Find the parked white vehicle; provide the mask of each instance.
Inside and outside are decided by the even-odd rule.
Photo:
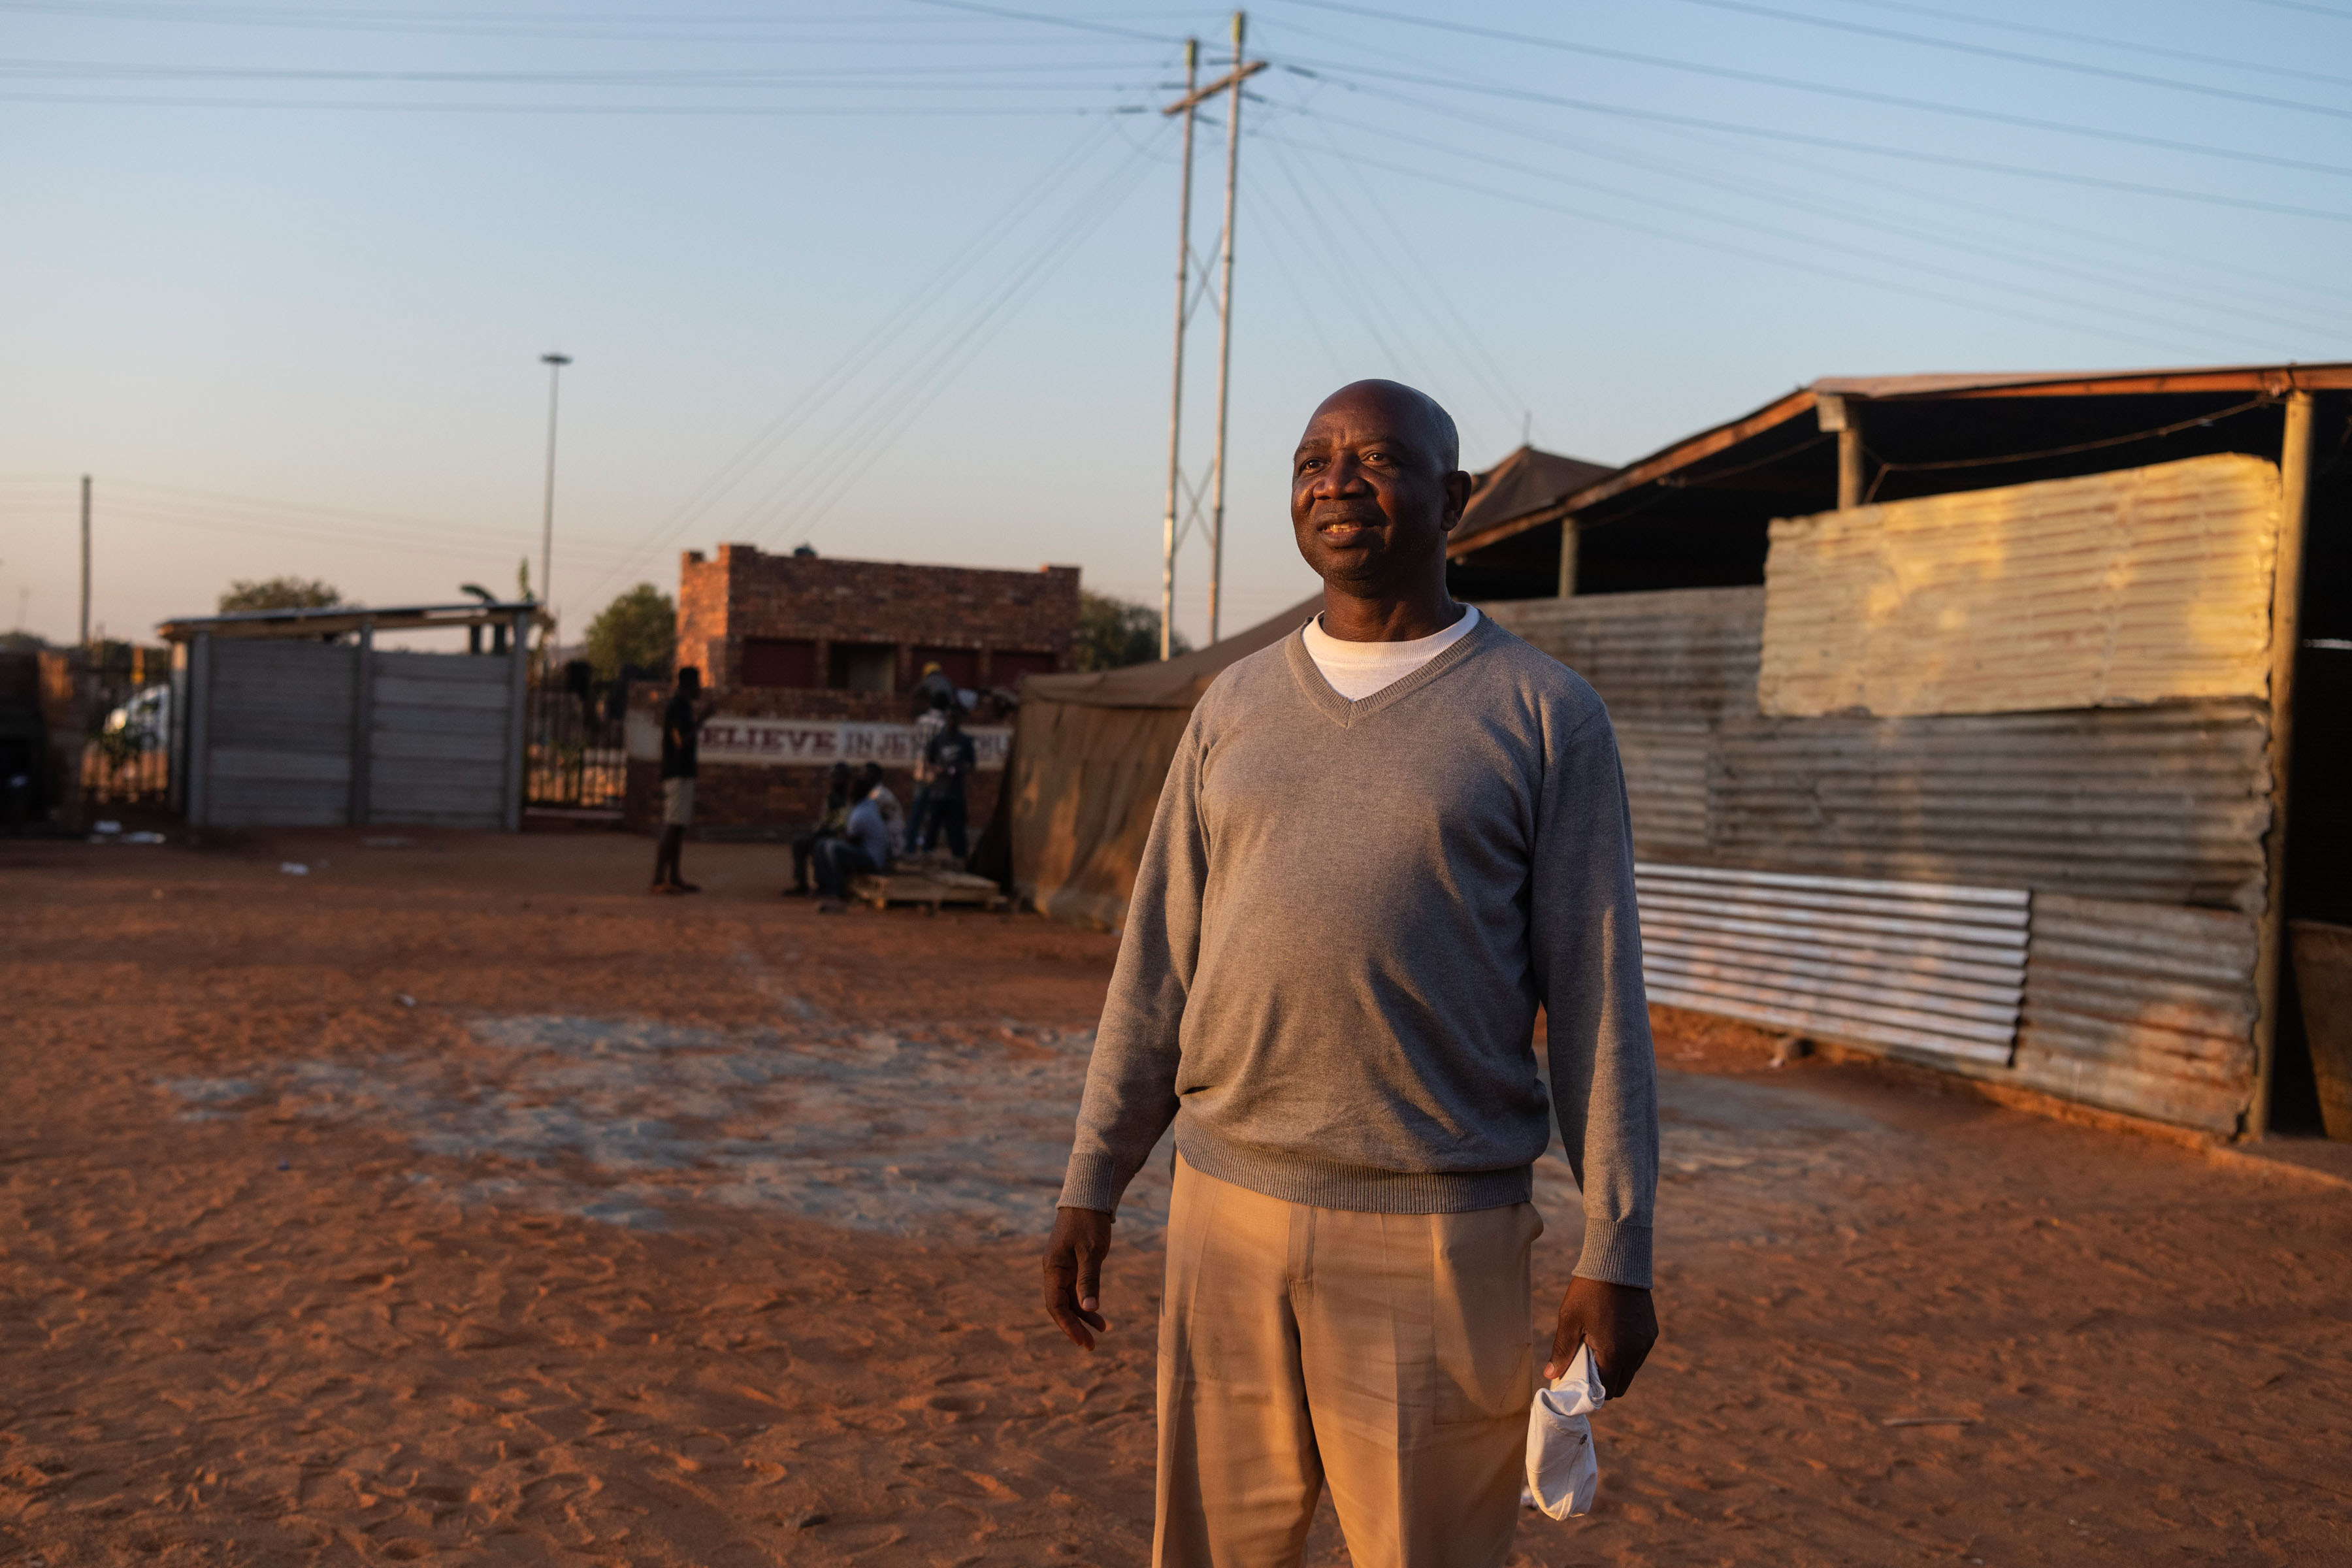
[[[170,731],[171,686],[159,684],[142,689],[109,714],[102,727],[107,734],[136,733],[141,750],[157,750],[166,745]]]

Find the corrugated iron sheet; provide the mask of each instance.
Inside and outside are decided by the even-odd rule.
[[[1764,612],[1763,588],[1685,590],[1500,602],[1481,605],[1491,619],[1582,675],[1598,690],[1619,721],[1631,716],[1706,717],[1722,711],[1753,711]]]
[[[2223,1133],[2235,1131],[2253,1092],[2256,922],[2250,914],[2042,894],[2035,899],[2014,1074],[2017,1081],[2070,1099]]]
[[[1763,613],[1761,588],[1732,588],[1503,602],[1482,606],[1495,621],[1583,675],[1609,703],[1625,773],[1637,854],[1682,859],[1706,848],[1706,803],[1714,715],[1752,710]]]
[[[1706,850],[1707,792],[1713,727],[1701,719],[1629,716],[1614,718],[1614,728],[1631,808],[1636,853],[1644,857],[1683,856]]]
[[[2013,889],[1868,880],[1645,862],[1637,864],[1646,988],[1654,1001],[1937,1058],[2000,1065],[2009,1062],[2023,992],[2031,895]]]
[[[1771,525],[1759,701],[1764,714],[1808,717],[1853,711],[1892,716],[2080,709],[2186,698],[2263,697],[2267,691],[2270,583],[2276,537],[2280,482],[2274,465],[2243,455],[2217,455],[2112,473],[1959,493],[1779,521]]]
[[[1763,590],[1720,589],[1502,603],[1485,607],[1497,622],[1583,673],[1610,705],[1623,758],[1638,852],[1648,858],[1922,881],[2017,887],[2106,899],[2260,910],[2264,872],[2260,841],[2269,824],[2266,704],[2255,700],[2201,700],[2130,708],[1904,718],[1758,718],[1754,697],[1763,624]]]
[[[2270,822],[2264,704],[2240,700],[2066,712],[1903,719],[1723,719],[1715,738],[1706,810],[1706,850],[1728,862],[1858,875],[2011,886],[2106,899],[2261,910],[2264,879],[2262,837]]]

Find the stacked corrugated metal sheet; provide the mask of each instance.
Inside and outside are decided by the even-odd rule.
[[[2024,890],[1830,878],[1642,862],[1637,865],[1646,984],[1653,1000],[1706,1010],[1781,1028],[1867,1041],[1908,1054],[2007,1065],[2015,1038],[2026,968],[2030,895]]]

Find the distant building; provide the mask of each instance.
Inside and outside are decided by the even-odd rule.
[[[722,544],[712,556],[688,551],[679,566],[677,662],[702,669],[710,715],[702,732],[696,820],[714,837],[777,837],[801,829],[820,812],[827,769],[835,761],[882,763],[889,786],[904,804],[912,796],[913,689],[932,663],[961,689],[1018,691],[1023,679],[1074,668],[1080,569],[1051,565],[1031,572],[770,554],[746,544]],[[632,826],[649,826],[657,788],[659,689],[639,688],[630,711],[627,813]],[[971,820],[977,826],[993,808],[1011,731],[983,706],[971,726],[981,749],[981,770],[968,790]]]
[[[885,696],[911,690],[926,664],[936,662],[960,689],[1017,688],[1023,676],[1071,669],[1077,621],[1079,569],[1050,566],[1033,572],[938,566],[765,553],[748,544],[726,544],[710,560],[701,552],[686,552],[680,573],[678,662],[700,666],[707,684],[725,688],[846,691]]]

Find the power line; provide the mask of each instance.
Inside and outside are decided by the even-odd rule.
[[[712,118],[1066,118],[1143,113],[1139,105],[1108,108],[992,105],[897,107],[751,104],[737,105],[644,105],[579,103],[510,103],[385,100],[361,101],[239,98],[27,93],[0,92],[0,102],[118,107],[324,110],[333,112],[443,113],[511,116],[551,115]]]
[[[929,409],[995,335],[1115,210],[1128,192],[1110,195],[1115,184],[1140,171],[1149,145],[1135,147],[1127,159],[1074,203],[1063,221],[1032,246],[1003,282],[962,318],[952,337],[940,340],[867,397],[817,462],[814,473],[789,476],[744,515],[747,523],[762,510],[775,521],[794,510],[804,521],[794,541],[805,540],[830,510],[922,413]],[[790,509],[770,505],[795,478],[803,485],[797,506]],[[774,537],[773,522],[766,526],[761,537]]]
[[[1182,37],[1143,32],[1100,22],[978,3],[973,0],[909,0],[909,3],[946,9],[1151,42],[1171,47],[1183,43]]]
[[[336,547],[353,546],[396,551],[414,558],[422,548],[448,552],[458,558],[513,551],[518,557],[528,552],[529,541],[503,542],[483,531],[424,526],[387,529],[359,527],[319,509],[292,508],[288,515],[256,514],[249,510],[142,496],[113,495],[105,507],[109,515],[135,521],[187,527],[212,532],[238,533]],[[36,508],[22,502],[0,502],[0,510],[49,515],[50,506]],[[611,546],[583,545],[587,553],[609,556]],[[109,490],[152,489],[112,480]]]
[[[940,295],[941,290],[994,247],[1050,195],[1061,179],[1101,141],[1104,131],[1096,127],[1075,138],[1029,183],[992,210],[989,219],[860,338],[755,437],[692,492],[618,572],[609,573],[591,591],[592,598],[617,576],[635,571],[705,514],[786,442],[863,365],[895,341]]]
[[[1692,128],[1937,166],[1959,168],[2061,184],[2352,224],[2352,214],[2021,165],[1953,154],[1944,154],[1659,110],[1652,110],[1507,87],[1358,65],[1318,61],[1283,62],[1281,68],[1308,78],[1328,77],[1348,86],[1347,76],[1355,75],[1496,97],[1612,117]]]
[[[932,28],[956,25],[931,16],[890,16],[870,12],[828,16],[781,16],[754,14],[594,13],[544,16],[489,12],[425,12],[344,9],[310,10],[263,7],[213,7],[114,3],[100,0],[0,0],[0,12],[62,16],[79,21],[123,21],[248,27],[269,26],[316,30],[649,41],[667,37],[700,41],[713,41],[712,28],[750,27],[767,35],[814,28]],[[1059,18],[1056,24],[1094,33],[1168,42],[1154,36]],[[1034,47],[1038,40],[976,40]],[[614,31],[651,27],[662,32]]]
[[[1906,4],[1900,0],[1839,0],[1843,4],[1885,12],[1927,16],[1987,29],[2044,37],[2162,58],[2352,88],[2352,78],[2309,71],[2271,63],[2244,60],[2053,27],[1990,18],[1937,6]]]
[[[1431,303],[1433,295],[1450,300],[1452,292],[1438,281],[1388,208],[1374,196],[1362,173],[1333,142],[1325,118],[1304,104],[1293,111],[1318,132],[1365,198],[1361,208],[1378,212],[1385,221],[1389,237],[1381,240],[1361,220],[1358,205],[1340,198],[1337,203],[1341,217],[1363,243],[1363,253],[1377,259],[1395,285],[1395,292],[1409,301],[1442,343],[1449,347],[1479,389],[1496,405],[1507,424],[1523,414],[1528,405],[1507,388],[1498,368],[1490,375],[1491,354],[1484,364],[1471,350],[1477,334],[1457,313],[1451,329]],[[1396,258],[1401,256],[1412,262],[1424,286],[1417,286]],[[1390,318],[1400,337],[1405,336],[1402,321],[1393,313]],[[1317,232],[1328,232],[1328,225],[1318,222]]]
[[[2110,230],[2068,225],[2042,216],[2029,216],[2012,204],[1998,205],[1972,200],[1940,188],[1933,193],[1887,183],[1876,175],[1803,159],[1784,150],[1772,153],[1774,169],[1807,170],[1867,191],[1872,205],[1881,205],[1888,195],[1907,194],[1932,203],[1937,212],[1962,211],[2065,236],[2123,253],[2125,259],[2098,263],[2104,271],[2147,272],[2140,263],[2152,255],[2210,272],[2226,267],[2223,287],[2238,287],[2250,279],[2308,291],[2310,283],[2252,267],[2242,255],[2220,264],[2158,250],[2137,237],[2123,237]],[[1441,104],[1391,89],[1380,89],[1379,96],[1454,119],[1499,129],[1517,135],[1678,177],[1751,195],[1762,190],[1750,180],[1730,181],[1714,174],[1721,163],[1711,156],[1706,174],[1674,162],[1605,143],[1535,131],[1514,121],[1487,117],[1455,104]],[[1738,148],[1740,135],[1776,135],[1762,126],[1727,132],[1678,123],[1669,127],[1711,149]],[[1347,45],[1388,59],[1404,57],[1289,24],[1302,37]],[[1341,78],[1303,70],[1295,64],[1285,68],[1292,72],[1363,93],[1376,90]],[[1475,91],[1483,84],[1457,79],[1445,85]],[[1870,146],[1852,149],[1883,155],[1885,148]],[[2307,331],[2308,323],[2298,319],[2293,325]],[[1626,117],[1643,118],[1640,110]]]
[[[1299,178],[1284,149],[1298,144],[1261,131],[1260,137],[1275,154],[1274,162],[1294,196],[1305,231],[1323,240],[1318,262],[1326,278],[1332,281],[1334,292],[1349,306],[1382,355],[1391,363],[1427,384],[1442,384],[1442,377],[1415,352],[1408,336],[1385,304],[1383,295],[1364,278],[1357,265],[1357,256],[1333,240],[1331,224]]]
[[[2255,0],[2255,3],[2268,5],[2277,8],[2306,13],[2345,21],[2352,21],[2352,12],[2334,7],[2306,3],[2303,0]]]
[[[1866,24],[1818,16],[1743,0],[1681,0],[1685,4],[1937,49],[2276,109],[2352,120],[2352,110],[2276,97],[2118,68],[2065,60],[2024,51],[1942,38]]]
[[[1043,62],[995,65],[734,68],[722,70],[545,71],[266,67],[222,67],[61,60],[0,60],[0,75],[23,79],[301,81],[530,85],[691,86],[819,86],[840,81],[857,88],[938,91],[940,79],[1060,70],[1101,72],[1113,68],[1098,62]],[[1101,88],[1107,91],[1156,89],[1159,84],[989,80],[953,84],[973,89],[1026,92]]]
[[[1784,193],[1770,193],[1770,200],[1842,223],[2019,265],[2067,273],[2094,283],[2112,282],[2112,272],[2021,257],[2011,248],[1895,222],[1874,211],[1811,201]],[[1346,119],[1322,110],[1306,110],[1309,117],[1436,151],[1551,179],[1631,200],[1707,217],[1717,216],[1644,191],[1628,191],[1547,169],[1511,163],[1489,153],[1425,140],[1386,125]],[[1491,117],[1423,105],[1463,121],[1500,130],[1543,143],[1591,151],[1589,147]],[[1668,169],[1673,177],[1761,200],[1768,194],[1751,184],[1699,172]],[[2139,285],[2143,290],[2209,311],[2217,309],[2212,300],[2188,293],[2170,293]],[[2242,310],[2238,312],[2300,331],[2308,329],[2308,321]],[[2043,295],[2062,303],[2077,303],[2062,296]],[[1419,102],[1401,95],[1389,95],[1402,102]],[[2116,307],[2101,304],[2090,308],[2114,310]],[[1763,232],[1787,233],[1767,227]],[[1947,270],[1948,276],[1969,276]]]
[[[1287,4],[1593,58],[1603,58],[1924,112],[2246,163],[2352,177],[2352,168],[2021,115],[1703,63],[1451,21],[1439,21],[1332,0],[1282,0]]]
[[[1534,166],[1505,161],[1360,122],[1340,121],[1354,128],[1370,131],[1436,151],[1470,158],[1515,173],[1522,173],[1656,206],[1664,210],[1801,244],[1812,244],[1811,237],[1772,225],[1728,216],[1672,200],[1610,187]],[[1903,268],[1921,271],[1967,283],[1979,282],[1971,273],[1883,252],[1848,248],[1843,254]],[[2073,309],[2095,310],[2164,326],[2167,320],[2034,289],[2008,285],[2008,289]],[[2205,351],[2152,337],[2147,340],[2194,355]]]
[[[1506,191],[1381,160],[1365,158],[1364,163],[1413,178],[1484,196],[1539,208],[1720,254],[1737,255],[1784,268],[1995,314],[2072,331],[2088,331],[2084,323],[1984,302],[1935,289],[1916,287],[1708,238],[1696,237],[1631,219],[1544,201],[1521,191]]]

